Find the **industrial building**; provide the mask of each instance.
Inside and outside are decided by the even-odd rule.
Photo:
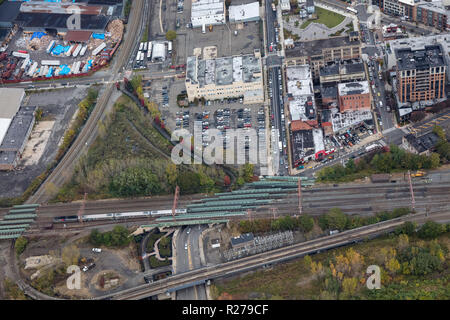
[[[443,50],[440,44],[426,46],[422,49],[415,50],[408,48],[395,49],[395,55],[397,59],[397,69],[396,76],[398,100],[403,103],[406,102],[427,101],[445,98],[445,92],[446,66],[443,55]]]
[[[35,119],[35,113],[36,107],[20,106],[23,96],[20,89],[0,89],[0,95],[2,99],[0,107],[4,107],[3,102],[3,97],[4,90],[15,90],[9,92],[11,98],[6,97],[5,100],[8,100],[13,103],[9,108],[2,108],[0,111],[4,114],[0,114],[0,117],[10,116],[14,112],[13,117],[5,121],[4,118],[0,120],[0,135],[0,170],[14,170],[18,163],[34,125]]]
[[[402,141],[402,147],[406,150],[413,153],[421,155],[429,155],[432,151],[438,142],[439,138],[435,133],[430,132],[421,136],[417,136],[410,134],[403,136]]]
[[[228,10],[229,14],[229,21],[232,23],[238,23],[255,21],[259,21],[260,19],[259,6],[259,2],[253,2],[248,4],[236,5],[231,5]]]
[[[244,97],[244,103],[259,103],[264,101],[262,67],[260,52],[256,49],[254,54],[210,59],[200,59],[196,56],[187,57],[186,76],[185,84],[189,102],[195,99],[205,98],[207,100],[215,100],[234,97]],[[247,101],[249,96],[252,101]]]
[[[22,102],[23,98],[25,97],[25,93],[24,89],[14,88],[0,88],[0,145],[3,140],[14,117],[18,111]]]
[[[291,122],[291,146],[292,162],[295,167],[303,163],[313,160],[319,159],[320,155],[324,153],[325,149],[322,129],[317,128],[317,121],[307,122],[299,120]]]
[[[309,65],[301,65],[297,66],[286,67],[287,87],[287,92],[290,115],[292,120],[303,120],[303,121],[316,119],[316,111],[312,79],[311,73],[311,69]]]
[[[361,81],[366,79],[364,64],[360,62],[353,63],[353,62],[348,63],[343,61],[338,62],[333,64],[324,66],[325,67],[320,68],[320,82],[322,85],[328,83],[328,84],[337,83],[341,83],[351,81]]]
[[[371,110],[358,110],[354,111],[340,112],[337,108],[333,108],[329,110],[323,110],[322,115],[322,122],[331,122],[333,131],[335,133],[341,134],[345,132],[350,128],[358,126],[362,124],[367,124],[367,128],[373,128],[373,118]],[[326,119],[324,116],[324,111],[327,111]]]
[[[194,28],[212,25],[225,24],[225,4],[224,0],[192,0],[191,13],[191,19],[192,27]]]
[[[368,81],[358,81],[360,82],[338,83],[338,94],[339,106],[340,112],[354,111],[363,110],[370,110],[371,106],[371,96]]]
[[[319,80],[320,76],[320,68],[331,62],[342,60],[361,59],[361,44],[358,32],[350,32],[349,36],[335,37],[311,41],[299,42],[295,42],[294,48],[286,49],[286,63],[288,66],[310,64],[313,78]]]
[[[166,59],[166,47],[165,42],[153,42],[152,47],[152,58],[151,56],[152,62],[161,61],[165,61]]]

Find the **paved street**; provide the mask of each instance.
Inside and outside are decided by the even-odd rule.
[[[201,267],[199,240],[201,232],[207,227],[205,226],[195,226],[184,228],[179,232],[176,242],[176,249],[177,253],[176,264],[176,273],[178,274]],[[201,285],[177,291],[177,300],[206,300],[206,293],[204,285]],[[187,249],[184,248],[187,243]]]

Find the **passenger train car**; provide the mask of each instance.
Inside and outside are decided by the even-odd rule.
[[[99,214],[85,215],[81,216],[81,220],[84,221],[113,220],[116,220],[134,218],[149,217],[153,217],[166,216],[172,215],[172,210],[157,210],[155,211],[144,211],[136,212],[114,213]],[[54,218],[52,222],[57,223],[78,222],[78,216],[60,216]],[[187,209],[176,209],[175,211],[175,215],[187,213]]]

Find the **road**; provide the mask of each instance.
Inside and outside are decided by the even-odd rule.
[[[318,252],[355,243],[368,238],[373,238],[381,234],[392,231],[401,225],[406,221],[412,221],[421,224],[428,220],[432,220],[445,222],[450,220],[450,213],[448,210],[443,212],[437,212],[429,215],[419,214],[407,216],[359,228],[342,232],[337,234],[277,249],[221,264],[210,267],[205,267],[177,275],[155,282],[151,284],[141,285],[134,288],[96,298],[101,299],[128,300],[139,299],[167,292],[167,290],[199,281],[214,279],[237,274],[277,263],[283,262]]]
[[[125,41],[119,49],[116,58],[110,68],[110,75],[109,82],[102,94],[98,99],[95,107],[80,133],[70,148],[48,177],[35,193],[35,194],[28,199],[26,203],[42,203],[48,201],[52,195],[47,192],[47,185],[52,184],[60,188],[71,176],[71,172],[81,156],[87,151],[90,145],[96,139],[99,121],[103,119],[108,106],[111,106],[114,102],[112,98],[114,85],[112,83],[121,77],[120,73],[128,60],[140,34],[138,31],[141,24],[141,19],[143,15],[144,0],[133,0],[129,19],[129,23],[124,37]]]
[[[200,255],[199,239],[202,232],[207,226],[196,226],[183,228],[179,233],[176,244],[177,255],[176,264],[177,262],[176,271],[177,274],[200,268],[203,266],[201,262]],[[207,300],[206,295],[206,290],[204,285],[199,285],[180,290],[176,294],[177,300]],[[187,243],[187,250],[185,246]]]

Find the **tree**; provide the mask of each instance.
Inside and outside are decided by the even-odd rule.
[[[243,177],[246,182],[251,182],[254,174],[254,165],[249,163],[245,163],[243,167]]]
[[[224,186],[229,186],[231,183],[230,177],[227,175],[225,175],[224,178]]]
[[[343,292],[342,292],[345,297],[350,297],[355,294],[358,282],[358,279],[353,277],[351,278],[344,278],[342,284],[342,288]]]
[[[337,208],[332,208],[327,215],[328,226],[331,230],[332,229],[344,230],[347,224],[347,220],[348,220],[347,216],[343,213],[341,209]]]
[[[115,195],[129,197],[129,196],[152,195],[161,192],[161,186],[159,181],[156,175],[152,173],[151,169],[139,167],[129,167],[112,178],[109,187],[110,192]]]
[[[168,30],[166,34],[166,38],[168,41],[172,41],[176,39],[177,35],[175,31],[171,30]]]
[[[426,114],[424,111],[413,111],[411,114],[410,120],[413,122],[417,122],[423,120],[425,118]]]
[[[169,162],[166,168],[166,170],[167,180],[170,186],[175,187],[178,176],[178,173],[176,165],[172,162]]]
[[[66,266],[67,267],[71,265],[77,265],[80,256],[80,252],[76,245],[72,244],[67,246],[62,249],[62,255],[61,253],[62,259],[63,261]]]
[[[430,162],[430,169],[437,169],[435,168],[439,167],[440,162],[440,158],[439,154],[435,153],[432,153],[430,157],[429,156]]]
[[[419,229],[418,234],[418,236],[423,239],[431,239],[435,238],[441,234],[442,233],[446,231],[445,225],[442,225],[433,221],[428,221]]]
[[[307,215],[302,215],[298,218],[299,222],[299,225],[302,232],[307,233],[311,231],[313,229],[314,225],[314,219],[311,217]]]
[[[15,240],[15,250],[17,255],[19,255],[23,253],[28,243],[28,242],[27,238],[21,236]]]
[[[397,259],[393,258],[392,258],[388,260],[385,265],[388,271],[392,274],[394,274],[398,272],[401,268],[401,266]]]

